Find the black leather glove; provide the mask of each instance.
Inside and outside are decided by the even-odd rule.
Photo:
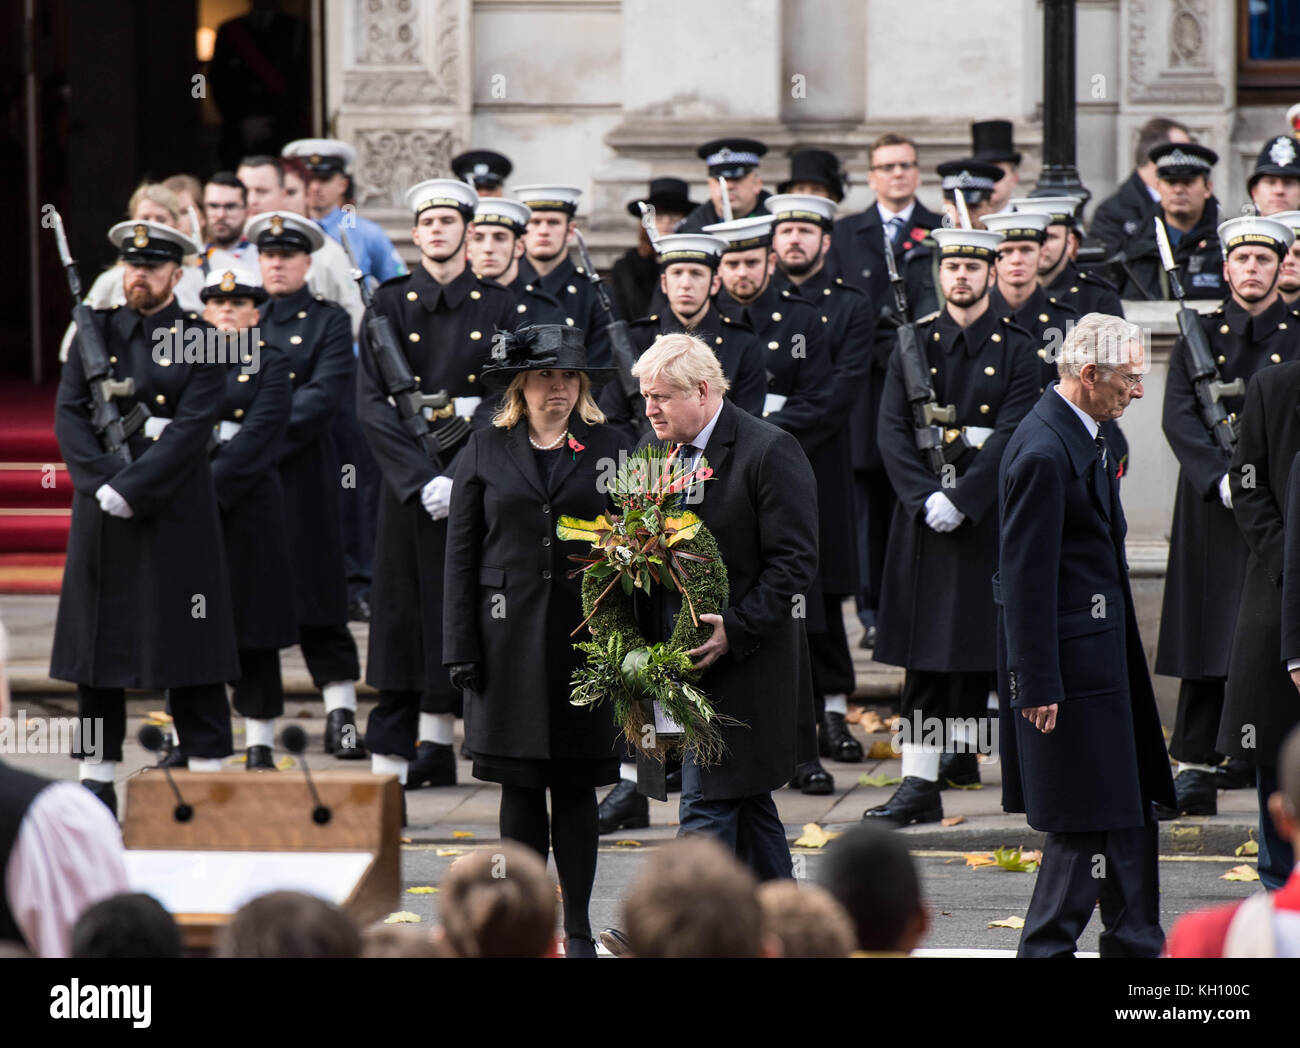
[[[449,668],[450,681],[453,687],[461,690],[468,689],[478,693],[481,689],[480,665],[474,662],[452,664]]]

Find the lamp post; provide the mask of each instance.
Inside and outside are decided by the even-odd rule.
[[[1043,164],[1036,190],[1041,193],[1049,191],[1054,195],[1077,195],[1087,201],[1091,194],[1081,183],[1076,163],[1076,103],[1075,92],[1076,60],[1075,0],[1043,0]]]

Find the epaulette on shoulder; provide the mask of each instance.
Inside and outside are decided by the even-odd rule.
[[[742,319],[732,319],[724,315],[722,319],[732,330],[750,334],[755,334],[755,329]]]
[[[917,324],[926,324],[935,321],[941,314],[942,310],[936,310],[931,313],[923,317],[919,318],[914,322]]]
[[[1002,324],[1009,332],[1022,335],[1028,339],[1034,339],[1033,334],[1027,329],[1018,323],[1011,317],[1000,318]]]

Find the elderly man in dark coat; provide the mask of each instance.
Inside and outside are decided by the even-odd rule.
[[[666,334],[634,366],[656,438],[679,444],[681,464],[693,468],[702,455],[714,473],[692,506],[716,538],[729,575],[729,605],[721,615],[700,616],[715,632],[694,652],[697,667],[707,669],[700,683],[720,712],[742,723],[722,726],[727,753],[721,763],[704,768],[691,759],[683,761],[679,832],[717,837],[764,879],[790,876],[792,867],[784,829],[770,793],[788,781],[795,767],[798,706],[812,703],[812,676],[802,609],[816,578],[818,566],[817,481],[795,437],[752,416],[724,398],[728,384],[710,347],[691,335]]]
[[[1099,432],[1099,422],[1120,417],[1131,398],[1141,397],[1143,358],[1138,328],[1119,318],[1090,313],[1080,320],[1061,349],[1061,382],[1048,388],[1008,443],[999,474],[1000,532],[999,567],[994,586],[1000,639],[999,698],[1004,810],[1026,813],[1030,825],[1048,835],[1018,952],[1020,956],[1070,956],[1100,897],[1103,924],[1101,956],[1158,956],[1165,938],[1159,924],[1157,829],[1151,802],[1169,803],[1174,787],[1137,625],[1124,550],[1125,525],[1114,463]]]

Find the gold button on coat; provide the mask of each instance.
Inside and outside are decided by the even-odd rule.
[[[406,298],[410,301],[416,301],[418,298],[418,294],[414,291],[407,291]]]
[[[420,336],[418,332],[411,332],[408,336],[409,340],[414,343],[420,341]]]
[[[985,404],[981,404],[979,408],[980,414],[988,414],[991,410],[989,405]]]
[[[481,339],[482,335],[481,331],[475,330],[470,332],[469,338],[476,341]]]

